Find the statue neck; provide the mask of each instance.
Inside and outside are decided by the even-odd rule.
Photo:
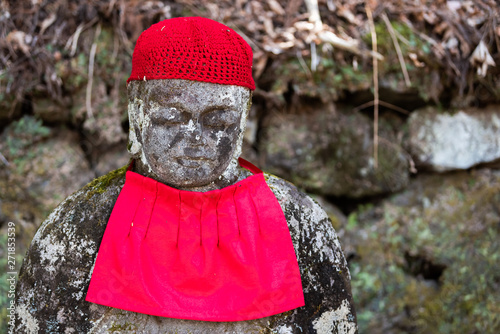
[[[151,171],[149,167],[143,163],[141,159],[136,159],[132,170],[137,173],[155,180],[177,189],[191,191],[204,192],[217,189],[220,189],[231,185],[246,177],[248,173],[242,173],[236,158],[233,158],[228,166],[224,172],[215,180],[208,184],[200,186],[188,187],[190,186],[179,186],[170,183],[166,181]]]

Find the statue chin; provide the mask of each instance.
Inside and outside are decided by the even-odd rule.
[[[226,183],[230,184],[236,177],[237,170],[233,170],[237,163],[231,164],[231,157],[222,157],[217,160],[195,159],[171,159],[167,161],[158,161],[153,157],[146,154],[142,158],[135,161],[134,171],[153,178],[165,184],[176,188],[190,190],[201,190],[205,187],[209,190],[226,186]],[[147,158],[146,164],[142,161]],[[193,188],[201,188],[199,189],[191,189]]]

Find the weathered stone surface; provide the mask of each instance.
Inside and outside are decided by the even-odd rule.
[[[361,197],[400,190],[408,184],[408,163],[404,152],[397,143],[392,132],[381,125],[378,156],[379,160],[379,167],[374,169],[373,156],[373,131],[371,121],[360,113],[351,111],[345,112],[337,110],[332,106],[316,108],[297,114],[272,114],[264,127],[264,134],[260,151],[265,157],[267,169],[315,193],[338,196]]]
[[[417,163],[437,171],[442,172],[457,169],[467,169],[481,163],[491,162],[500,158],[500,106],[496,105],[483,109],[473,109],[461,110],[455,113],[443,113],[433,106],[414,112],[409,119],[409,148]]]
[[[334,204],[330,202],[323,197],[316,195],[311,195],[314,201],[318,202],[330,219],[338,237],[340,240],[344,240],[344,236],[346,232],[346,228],[348,225],[348,219],[344,213]],[[345,257],[348,259],[356,253],[353,243],[349,242],[343,242],[343,249]]]
[[[275,194],[286,216],[299,264],[307,306],[274,316],[252,321],[232,322],[200,322],[157,317],[115,309],[84,301],[98,248],[114,203],[124,183],[124,168],[97,179],[65,200],[46,220],[36,234],[21,269],[16,295],[17,314],[16,333],[56,332],[67,333],[245,333],[345,333],[352,334],[357,332],[356,317],[350,291],[350,274],[337,237],[330,221],[320,206],[289,183],[272,175],[266,175],[267,183]],[[250,174],[240,168],[238,178],[242,179]]]

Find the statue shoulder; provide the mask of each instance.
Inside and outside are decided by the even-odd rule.
[[[124,184],[126,167],[108,173],[94,180],[64,200],[47,218],[38,229],[25,256],[19,277],[16,293],[16,301],[18,317],[16,326],[19,332],[50,332],[50,323],[59,323],[58,319],[59,313],[71,317],[82,317],[81,321],[70,321],[84,326],[91,326],[83,319],[89,316],[89,303],[84,302],[92,267],[108,220],[115,202]],[[66,305],[72,305],[73,310],[63,310]],[[86,332],[86,328],[74,328],[79,332]],[[31,326],[31,330],[26,327]]]
[[[357,333],[356,316],[351,291],[349,269],[339,241],[330,219],[327,214],[318,203],[291,183],[273,175],[264,173],[266,182],[276,197],[285,215],[301,272],[302,282],[306,300],[306,306],[299,311],[293,311],[294,323],[308,324],[312,332],[321,333]],[[339,331],[340,327],[346,331]]]
[[[311,242],[311,246],[319,254],[322,260],[324,254],[336,263],[346,268],[347,266],[338,238],[330,219],[319,203],[306,194],[301,191],[292,183],[274,175],[265,173],[266,182],[276,197],[283,211],[289,226],[294,244],[304,243],[307,240]]]
[[[299,206],[316,212],[321,216],[315,217],[320,220],[328,217],[327,215],[319,204],[309,196],[301,191],[292,183],[277,176],[268,173],[264,173],[265,178],[266,182],[278,200],[283,209],[289,208],[287,206],[294,205]]]

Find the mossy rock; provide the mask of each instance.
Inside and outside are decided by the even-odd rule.
[[[261,143],[260,152],[265,158],[267,169],[272,172],[291,181],[313,193],[325,195],[343,196],[355,198],[393,192],[403,189],[409,182],[408,162],[404,152],[395,139],[394,133],[382,123],[379,135],[378,166],[375,167],[373,157],[373,131],[371,121],[365,116],[357,112],[343,112],[331,106],[304,111],[299,114],[273,114],[267,118]]]
[[[500,329],[500,295],[496,292],[500,278],[500,229],[500,171],[484,169],[470,172],[462,172],[444,175],[433,175],[421,176],[410,184],[407,190],[377,205],[354,212],[349,218],[353,223],[343,236],[356,248],[356,255],[350,265],[353,276],[353,291],[359,312],[360,330],[373,333],[498,333]]]

